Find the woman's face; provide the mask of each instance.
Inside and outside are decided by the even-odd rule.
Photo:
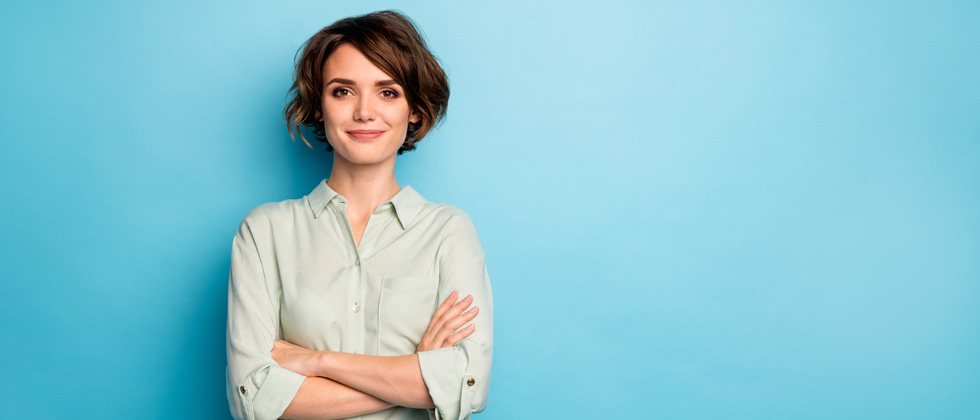
[[[325,85],[321,98],[322,114],[319,119],[324,122],[325,133],[328,141],[335,150],[335,157],[360,165],[374,165],[384,163],[393,163],[399,149],[406,137],[408,124],[418,122],[420,118],[411,111],[404,94],[404,89],[387,74],[373,64],[356,48],[348,43],[339,46],[326,60],[323,74]]]

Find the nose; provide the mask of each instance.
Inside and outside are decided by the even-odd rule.
[[[355,107],[353,117],[357,121],[372,121],[375,117],[375,113],[374,106],[370,98],[365,95],[359,98]]]

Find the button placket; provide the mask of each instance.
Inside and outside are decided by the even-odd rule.
[[[353,304],[351,307],[352,312],[356,314],[360,312],[361,308],[358,302],[361,291],[360,289],[362,285],[360,284],[361,272],[361,265],[359,256],[356,256],[354,262],[354,267],[352,271],[356,274],[350,278],[356,279],[351,286],[357,292],[353,294]]]
[[[349,344],[349,352],[356,354],[364,354],[363,336],[364,310],[361,304],[363,301],[363,288],[364,286],[362,282],[364,266],[360,260],[360,255],[363,249],[351,243],[354,259],[350,268],[348,280],[348,304],[351,311],[348,316],[348,327],[347,336]],[[362,245],[364,245],[367,234],[362,237]]]

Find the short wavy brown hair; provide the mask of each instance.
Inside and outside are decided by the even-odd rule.
[[[283,110],[290,136],[294,141],[296,134],[312,149],[310,144],[301,132],[301,125],[312,127],[314,137],[321,142],[327,141],[323,122],[318,120],[317,114],[321,112],[321,97],[324,86],[323,81],[324,64],[331,53],[344,43],[349,43],[360,51],[377,67],[392,77],[405,91],[406,98],[411,110],[421,117],[419,122],[409,124],[405,142],[399,150],[398,154],[415,149],[415,145],[436,125],[445,117],[450,93],[447,77],[437,60],[428,49],[423,38],[411,20],[399,12],[387,10],[342,19],[324,28],[304,43],[299,52],[292,86],[289,90],[289,100]],[[327,150],[332,151],[332,146],[327,143]]]

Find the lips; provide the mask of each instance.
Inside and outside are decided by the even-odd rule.
[[[351,130],[346,132],[352,137],[357,140],[365,141],[372,140],[378,137],[385,132],[383,130]]]

